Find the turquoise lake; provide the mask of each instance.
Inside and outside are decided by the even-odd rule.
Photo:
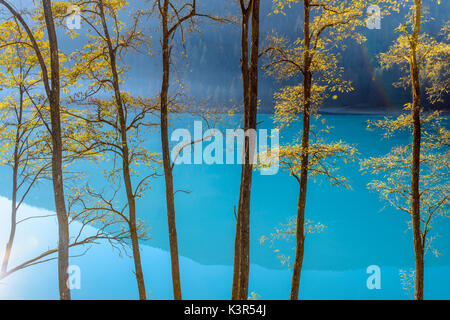
[[[327,181],[309,182],[306,212],[306,218],[325,225],[326,229],[319,234],[308,235],[300,287],[300,299],[410,299],[400,284],[399,270],[414,268],[412,235],[407,226],[408,216],[390,207],[374,192],[369,191],[366,186],[373,176],[360,174],[359,163],[340,164],[340,173],[349,179],[352,190],[330,186]],[[175,189],[190,190],[189,194],[180,192],[176,194],[176,211],[183,297],[187,299],[230,299],[231,291],[235,225],[234,207],[238,202],[241,165],[178,165],[174,171]],[[296,215],[298,182],[283,171],[273,176],[264,176],[255,170],[252,189],[250,245],[251,259],[249,292],[255,292],[263,299],[288,299],[290,286],[290,271],[282,265],[270,245],[260,243],[261,236],[270,234],[281,223]],[[168,237],[163,176],[151,181],[151,188],[138,203],[138,217],[146,221],[151,239],[142,243],[143,269],[151,299],[171,299],[170,259],[168,253]],[[94,245],[84,256],[71,258],[71,264],[79,266],[82,272],[81,289],[73,291],[73,299],[136,299],[138,295],[131,258],[119,255],[107,244]],[[323,115],[328,125],[334,126],[326,141],[344,141],[357,147],[361,158],[385,154],[394,146],[408,143],[409,136],[405,134],[385,140],[381,131],[367,130],[367,121],[381,118],[367,115]],[[0,283],[0,298],[53,299],[58,297],[56,263],[52,261],[20,272]],[[440,219],[432,230],[439,236],[433,245],[443,254],[438,259],[429,253],[425,260],[425,299],[450,299],[450,219]],[[40,183],[27,198],[22,214],[38,214],[44,210],[54,210],[50,183]],[[0,177],[3,182],[0,186],[0,245],[3,251],[8,225],[11,169],[6,167],[0,167]],[[36,239],[43,248],[51,247],[56,241],[56,225],[52,217],[43,222]],[[104,168],[98,164],[76,166],[76,170],[87,172],[87,179],[95,186],[107,187],[99,173]],[[369,290],[365,284],[369,275],[366,270],[369,265],[378,265],[381,270],[381,289]],[[21,226],[18,230],[17,247],[33,251],[28,238],[33,231],[31,227]],[[293,255],[293,242],[278,241],[280,251],[288,255]],[[149,135],[148,146],[159,153],[160,148],[158,134]],[[273,128],[270,115],[260,115],[257,121],[262,121],[261,128]],[[173,128],[192,127],[193,123],[174,121]],[[281,139],[291,139],[300,128],[293,127]],[[73,256],[79,253],[78,249],[72,251]],[[13,261],[20,261],[19,257],[13,257]]]

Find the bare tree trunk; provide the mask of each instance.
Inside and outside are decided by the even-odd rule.
[[[301,271],[303,262],[304,248],[304,242],[305,238],[304,231],[305,212],[307,191],[307,185],[309,166],[309,146],[310,124],[311,98],[312,74],[310,70],[311,63],[310,48],[310,7],[309,0],[304,0],[304,56],[303,60],[304,68],[303,80],[304,82],[304,99],[303,118],[302,141],[302,150],[299,197],[297,212],[296,235],[296,254],[293,271],[291,287],[291,293],[290,300],[298,300]]]
[[[235,240],[234,255],[233,276],[232,296],[232,300],[238,300],[239,295],[239,291],[240,263],[240,222],[238,217],[236,214],[236,229]]]
[[[140,300],[146,300],[146,292],[143,272],[142,269],[141,257],[140,253],[136,222],[136,210],[134,196],[130,196],[130,192],[131,182],[129,174],[129,168],[123,170],[123,174],[126,186],[127,191],[127,197],[130,211],[129,218],[129,225],[130,233],[132,244],[133,258],[135,267],[136,277],[138,287],[139,295]]]
[[[251,129],[256,130],[256,126],[258,99],[258,74],[259,52],[259,16],[260,0],[254,0],[249,3],[248,9],[241,1],[242,18],[241,45],[242,56],[241,63],[243,82],[244,112],[244,131]],[[240,191],[238,210],[238,218],[237,233],[235,239],[240,244],[235,246],[235,258],[239,257],[239,265],[235,262],[233,280],[232,299],[246,300],[248,296],[249,268],[249,245],[250,223],[250,206],[252,177],[253,163],[251,158],[255,151],[250,149],[254,145],[250,140],[249,136],[245,136],[244,145],[244,159],[242,167]],[[248,43],[248,38],[249,20],[251,14],[251,40],[250,47],[251,53],[249,66]]]
[[[412,225],[415,259],[415,300],[423,300],[424,267],[424,239],[422,239],[420,212],[420,192],[419,188],[420,170],[420,152],[421,137],[420,108],[420,85],[418,79],[413,81],[413,108],[412,112],[413,124],[413,138],[412,161],[411,175],[412,219]],[[417,74],[417,68],[415,67],[412,72],[414,78]]]
[[[291,286],[291,293],[290,300],[297,300],[299,293],[299,288],[304,252],[304,243],[305,239],[304,230],[304,210],[303,193],[299,192],[298,206],[297,211],[297,219],[296,223],[297,227],[296,232],[296,254],[294,262],[294,266],[293,270]]]
[[[175,214],[174,195],[173,183],[172,166],[170,155],[168,131],[168,97],[170,73],[170,49],[169,45],[170,37],[168,26],[168,22],[169,0],[164,0],[163,8],[161,13],[162,17],[163,36],[162,45],[163,71],[163,75],[161,91],[161,138],[163,158],[163,162],[166,190],[166,196],[168,227],[169,237],[172,274],[174,300],[181,300],[182,298],[179,263],[177,237]]]
[[[239,300],[240,296],[239,285],[240,287],[241,261],[241,224],[242,216],[241,212],[242,204],[242,198],[245,192],[245,183],[244,179],[247,161],[242,165],[240,189],[238,207],[238,211],[236,227],[235,243],[234,264],[233,274],[232,295],[231,300]],[[248,58],[249,54],[248,49],[249,19],[251,13],[249,9],[242,10],[241,39],[241,70],[243,82],[243,89],[244,119],[244,127],[247,127],[247,115],[249,103],[249,83]]]
[[[127,136],[127,125],[124,112],[124,107],[120,90],[119,82],[119,78],[117,70],[116,58],[116,54],[113,48],[111,39],[106,22],[103,0],[99,0],[98,5],[102,22],[102,26],[104,31],[108,49],[113,80],[113,85],[119,121],[122,147],[122,171],[129,210],[129,227],[135,268],[135,272],[138,288],[140,300],[146,300],[146,293],[144,277],[142,267],[137,230],[135,197],[132,186],[129,161],[130,159]]]
[[[42,0],[49,42],[50,50],[51,78],[51,94],[49,98],[52,134],[52,175],[54,192],[55,204],[59,229],[58,258],[58,272],[60,296],[61,300],[70,300],[71,296],[68,284],[69,248],[69,228],[68,217],[65,205],[65,200],[63,180],[62,163],[63,159],[62,152],[61,122],[60,109],[60,84],[59,61],[59,52],[52,10],[51,0]]]
[[[307,189],[308,170],[309,162],[309,125],[310,119],[309,108],[309,102],[304,106],[303,119],[302,153],[301,165],[300,187],[297,212],[296,229],[296,254],[294,264],[291,287],[291,293],[290,300],[298,300],[300,279],[304,253],[304,246],[305,236],[304,231],[305,213]],[[305,99],[311,93],[307,94],[306,92],[310,91],[311,80],[308,81],[305,77],[305,89],[309,87],[309,90],[305,90]]]
[[[411,61],[410,65],[413,103],[412,106],[413,134],[412,157],[411,179],[412,217],[412,224],[415,258],[415,300],[423,300],[424,264],[424,239],[422,237],[420,215],[420,192],[419,188],[420,172],[421,136],[420,107],[420,98],[421,94],[417,56],[417,48],[420,34],[421,16],[421,0],[414,0],[414,26],[411,45]]]

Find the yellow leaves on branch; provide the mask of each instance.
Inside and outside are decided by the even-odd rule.
[[[401,114],[396,117],[385,117],[384,119],[375,121],[368,121],[368,128],[378,128],[383,130],[386,138],[390,137],[397,132],[408,130],[412,130],[413,125],[413,121],[411,113],[407,112]],[[436,110],[435,111],[426,113],[421,111],[420,121],[422,126],[432,125],[432,127],[439,127],[442,131],[441,123],[443,119],[442,116],[442,111]],[[405,105],[405,111],[410,111],[412,106],[410,102]],[[423,134],[427,135],[429,131],[423,130]]]
[[[436,216],[448,216],[448,206],[450,195],[450,186],[448,182],[450,170],[450,153],[448,149],[450,142],[450,132],[441,124],[442,118],[439,111],[421,115],[422,129],[422,136],[420,162],[420,179],[419,183],[420,195],[420,210],[423,221],[430,221],[423,224],[424,232],[430,229]],[[382,199],[398,210],[411,214],[411,183],[412,145],[408,144],[403,146],[396,146],[386,155],[378,157],[371,157],[360,162],[362,173],[369,173],[377,177],[368,183],[368,188],[377,191]],[[411,127],[411,117],[407,114],[391,119],[387,119],[376,122],[375,126],[385,129],[390,137],[396,131]]]
[[[292,256],[284,254],[280,249],[278,249],[280,240],[282,241],[291,242],[295,243],[297,224],[296,217],[290,217],[286,223],[281,223],[276,227],[274,231],[267,236],[263,235],[260,239],[260,244],[268,244],[272,251],[276,254],[282,265],[292,268],[291,257]],[[305,236],[313,234],[317,234],[323,232],[327,227],[321,223],[306,219],[303,227]]]
[[[311,143],[307,151],[302,150],[301,144],[293,144],[282,146],[268,150],[267,152],[259,155],[262,159],[271,152],[277,152],[280,158],[279,163],[280,167],[293,176],[299,177],[302,168],[301,163],[303,152],[308,152],[309,156],[309,162],[308,175],[314,179],[321,177],[328,181],[333,185],[339,185],[349,189],[350,187],[346,178],[337,174],[339,160],[343,163],[353,162],[356,160],[357,150],[353,147],[342,142],[330,143],[319,142]],[[256,167],[270,166],[271,164],[258,163]]]

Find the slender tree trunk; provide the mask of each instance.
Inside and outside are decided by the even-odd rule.
[[[291,288],[291,293],[290,300],[297,300],[299,293],[299,288],[304,252],[304,242],[305,238],[304,231],[304,212],[302,192],[299,192],[298,204],[297,213],[297,219],[296,223],[297,227],[296,232],[296,252],[292,277]]]
[[[146,300],[146,292],[140,252],[136,221],[136,211],[135,198],[132,187],[129,165],[129,154],[126,131],[126,125],[123,110],[119,107],[122,112],[119,112],[119,116],[122,136],[123,154],[123,158],[122,169],[126,192],[129,209],[129,226],[132,248],[136,279],[138,287],[139,295],[140,300]]]
[[[236,229],[235,240],[234,255],[233,276],[232,296],[232,300],[238,300],[239,294],[239,284],[240,270],[239,272],[240,266],[240,222],[238,216],[236,216]]]
[[[239,289],[240,285],[241,263],[241,224],[242,216],[241,212],[242,204],[242,198],[245,192],[245,179],[246,165],[247,161],[245,161],[242,166],[241,175],[240,190],[238,206],[238,210],[236,227],[235,244],[234,263],[233,276],[232,295],[231,300],[240,300],[240,293]],[[243,82],[243,93],[244,115],[244,131],[248,126],[247,124],[248,118],[247,114],[249,109],[249,83],[248,58],[249,54],[248,49],[249,19],[251,11],[248,9],[242,13],[241,36],[241,70]]]
[[[419,42],[421,19],[421,0],[415,0],[413,33],[411,47],[411,61],[410,65],[411,73],[412,95],[413,100],[412,109],[413,131],[412,154],[411,183],[412,213],[412,225],[414,246],[415,258],[415,300],[423,300],[424,266],[424,240],[422,237],[420,215],[420,192],[419,188],[420,174],[421,135],[420,108],[420,96],[421,96],[418,64],[417,57],[417,47]]]
[[[166,200],[168,225],[170,248],[172,274],[173,292],[174,300],[181,300],[182,298],[179,263],[175,212],[173,179],[169,145],[168,128],[168,97],[170,73],[170,44],[169,46],[170,36],[168,26],[168,20],[169,0],[164,0],[162,16],[163,38],[162,43],[163,75],[160,100],[161,98],[161,138],[163,158],[163,162],[166,190]]]
[[[48,35],[50,51],[51,77],[51,94],[49,98],[52,135],[52,176],[55,202],[59,231],[58,256],[58,272],[60,296],[61,300],[71,300],[71,294],[68,285],[69,247],[69,228],[68,217],[65,205],[65,200],[63,179],[62,164],[63,159],[62,152],[61,122],[60,107],[60,84],[59,61],[59,51],[51,4],[51,0],[42,0],[45,20]]]
[[[259,16],[260,0],[253,0],[247,9],[243,8],[242,12],[243,16],[242,20],[241,49],[242,53],[241,64],[243,83],[244,111],[244,131],[256,130],[256,125],[258,101],[258,74],[259,52]],[[235,262],[233,280],[232,299],[246,300],[248,296],[249,268],[249,259],[250,249],[249,245],[250,231],[250,207],[252,176],[253,167],[252,158],[254,150],[249,149],[255,145],[250,140],[249,136],[245,136],[244,145],[244,159],[242,167],[240,192],[238,210],[238,223],[235,241],[238,241],[239,245],[235,245],[235,258],[239,257],[239,265]],[[251,53],[249,66],[248,43],[248,31],[250,14],[251,16],[251,40],[250,47]]]
[[[304,68],[304,100],[303,117],[302,140],[302,150],[299,197],[297,212],[296,235],[296,254],[293,271],[290,300],[297,300],[299,293],[300,278],[304,252],[304,242],[305,238],[304,231],[305,212],[307,191],[307,185],[309,166],[309,146],[310,124],[311,98],[312,74],[310,71],[311,60],[310,51],[310,33],[309,29],[310,25],[310,11],[309,0],[304,0],[304,56],[303,60]]]
[[[310,116],[308,111],[309,107],[306,103],[303,114],[303,125],[302,148],[301,170],[300,181],[300,187],[297,211],[296,230],[296,254],[295,258],[292,279],[290,300],[298,300],[301,271],[303,262],[305,236],[304,231],[305,213],[307,189],[308,170],[309,162],[309,155],[308,151],[309,147],[309,128]],[[305,98],[308,96],[305,93]],[[308,81],[305,81],[305,86],[306,84]]]
[[[412,219],[412,225],[415,259],[415,300],[423,300],[424,267],[424,240],[422,237],[420,215],[420,192],[419,188],[420,170],[420,154],[421,134],[420,111],[420,85],[418,79],[413,81],[413,108],[412,112],[413,124],[413,138],[412,161],[411,175]],[[417,66],[413,70],[413,77],[417,76]]]
[[[146,300],[146,293],[144,277],[142,269],[141,257],[140,252],[139,244],[139,240],[137,232],[136,219],[136,209],[134,196],[132,192],[131,185],[131,181],[130,177],[129,168],[125,166],[125,161],[123,162],[124,167],[123,174],[126,187],[126,190],[129,207],[129,225],[130,233],[132,244],[133,257],[135,268],[136,278],[138,287],[139,295],[140,300]]]
[[[21,132],[23,108],[23,91],[21,86],[20,90],[18,119],[15,138],[15,142],[13,158],[13,182],[12,191],[11,214],[11,219],[10,234],[3,259],[0,274],[6,274],[11,254],[13,244],[15,236],[17,224],[17,201],[18,181],[19,155],[18,156]]]
[[[118,114],[121,138],[122,152],[122,170],[129,210],[129,227],[135,268],[135,272],[138,288],[140,300],[146,300],[146,293],[144,277],[142,267],[137,230],[136,217],[136,210],[135,197],[132,186],[129,161],[130,157],[127,136],[127,125],[124,112],[124,107],[120,90],[119,78],[117,70],[116,55],[113,49],[111,40],[105,17],[103,0],[99,0],[98,2],[102,24],[107,44],[113,78],[113,84]]]

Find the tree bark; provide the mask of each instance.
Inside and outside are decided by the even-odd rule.
[[[60,113],[60,84],[59,61],[59,51],[51,4],[51,0],[42,0],[50,50],[51,82],[51,95],[49,96],[52,136],[52,176],[56,211],[59,229],[58,256],[58,272],[60,300],[71,300],[71,294],[68,285],[69,249],[69,228],[68,217],[65,205],[65,200],[63,179],[62,164],[63,159],[62,150],[61,116]]]
[[[240,266],[240,222],[238,217],[236,214],[236,228],[235,239],[234,256],[233,275],[232,296],[232,300],[238,300],[239,294],[239,288]]]
[[[107,44],[113,78],[113,84],[118,114],[121,138],[122,152],[122,170],[129,210],[129,227],[135,268],[135,272],[138,288],[140,300],[146,300],[146,293],[144,277],[142,267],[138,236],[137,232],[135,196],[133,191],[131,179],[129,158],[130,159],[127,135],[127,125],[124,112],[124,107],[120,90],[119,79],[116,61],[116,53],[113,49],[111,40],[106,22],[103,0],[99,0],[98,2],[102,24]]]
[[[296,228],[296,255],[295,257],[292,278],[290,300],[298,300],[301,271],[303,262],[305,236],[304,231],[305,213],[307,190],[308,169],[309,163],[309,138],[310,124],[309,103],[306,103],[304,108],[303,117],[302,153],[301,165],[300,186],[297,211]],[[305,89],[310,88],[305,92],[305,99],[311,94],[306,94],[310,89],[311,80],[305,79]]]
[[[411,191],[412,205],[411,210],[415,260],[415,300],[423,300],[424,266],[424,239],[422,237],[420,215],[420,192],[419,188],[420,174],[421,135],[420,108],[420,100],[421,93],[420,89],[419,68],[417,58],[417,47],[419,43],[420,30],[421,26],[421,0],[414,0],[414,21],[412,38],[411,43],[411,58],[410,65],[412,92],[413,103],[411,113],[412,111],[413,130],[412,153],[411,184]]]
[[[170,37],[168,23],[169,0],[164,0],[163,8],[161,13],[163,34],[162,44],[163,74],[160,99],[161,99],[161,108],[160,112],[161,138],[163,158],[163,163],[165,180],[167,213],[170,250],[172,275],[173,293],[175,300],[181,300],[182,298],[179,263],[175,211],[172,166],[170,155],[168,129],[168,95],[170,80]]]
[[[242,10],[241,37],[241,71],[243,82],[243,100],[245,117],[244,115],[244,127],[247,127],[247,112],[249,104],[249,83],[248,58],[249,54],[248,49],[249,19],[250,15],[250,9]],[[240,300],[240,293],[239,289],[241,268],[241,224],[242,216],[241,211],[242,203],[242,199],[244,192],[244,180],[245,162],[242,166],[241,175],[240,191],[238,205],[238,211],[236,225],[235,245],[234,262],[233,274],[232,295],[231,300]]]
[[[304,231],[305,212],[307,191],[307,185],[309,166],[309,146],[310,124],[311,98],[312,75],[311,71],[310,40],[310,9],[309,0],[304,0],[304,55],[303,59],[304,71],[303,77],[304,93],[303,122],[302,135],[302,155],[301,162],[300,185],[297,213],[296,234],[296,254],[294,264],[291,287],[291,293],[290,300],[298,300],[301,271],[303,261],[305,236]]]
[[[301,273],[303,261],[304,251],[304,243],[305,239],[304,230],[304,208],[303,192],[300,191],[298,201],[297,215],[296,226],[297,224],[296,233],[296,252],[292,277],[291,287],[291,291],[290,300],[297,300],[298,298]]]
[[[259,48],[259,16],[260,0],[254,0],[249,3],[248,9],[241,3],[242,14],[241,49],[242,54],[241,63],[241,69],[243,80],[244,120],[244,129],[246,132],[251,129],[256,130],[256,125],[258,101],[258,80]],[[250,207],[253,161],[251,157],[255,151],[249,149],[255,145],[250,140],[249,136],[245,136],[244,141],[244,160],[242,166],[240,192],[238,208],[238,216],[237,233],[235,239],[238,243],[235,247],[235,260],[237,256],[239,260],[239,265],[235,262],[233,280],[232,299],[237,299],[244,300],[248,299],[249,265],[249,259],[250,249],[249,245],[250,231]],[[250,63],[249,65],[248,42],[249,17],[251,16],[251,24]]]

